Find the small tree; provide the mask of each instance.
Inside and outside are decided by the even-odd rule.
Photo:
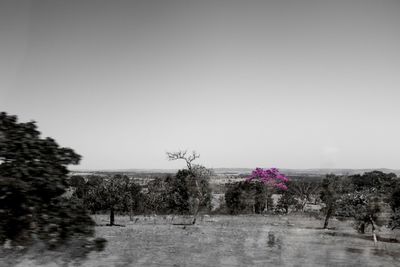
[[[76,190],[74,195],[83,202],[85,207],[95,213],[101,210],[106,210],[110,211],[109,224],[111,226],[115,225],[115,211],[122,211],[129,212],[130,216],[132,216],[132,211],[138,204],[138,200],[140,197],[141,186],[134,184],[127,176],[117,175],[106,177],[90,176],[87,182],[83,184],[80,183],[80,187]],[[77,194],[80,192],[85,192],[82,194]]]
[[[400,184],[398,184],[394,189],[392,193],[391,194],[390,200],[390,204],[392,212],[389,223],[389,227],[393,230],[397,228],[400,228]]]
[[[354,175],[349,177],[351,184],[352,192],[350,195],[354,202],[359,204],[356,212],[355,210],[355,217],[356,223],[359,227],[359,232],[364,232],[364,228],[371,224],[373,232],[374,234],[375,232],[376,225],[381,223],[380,221],[376,221],[380,218],[378,216],[383,206],[390,205],[392,209],[392,214],[389,226],[393,228],[396,224],[397,215],[396,214],[396,191],[398,180],[394,173],[384,173],[380,171],[370,171],[372,172],[367,172],[361,175]]]
[[[259,181],[263,183],[268,186],[283,190],[287,190],[288,189],[287,184],[289,180],[284,174],[280,173],[278,169],[274,168],[268,169],[256,168],[256,169],[252,171],[251,175],[246,178],[246,182],[250,182],[254,180]]]
[[[278,169],[274,168],[268,169],[257,168],[252,171],[251,175],[246,178],[246,182],[250,182],[255,181],[259,182],[264,185],[265,190],[263,190],[264,200],[264,209],[266,203],[268,206],[273,206],[273,202],[271,196],[272,190],[276,190],[285,191],[288,189],[287,184],[289,180],[284,174],[280,173]],[[270,210],[273,208],[271,207]],[[257,193],[260,194],[260,192]]]
[[[171,178],[169,175],[166,179],[161,178],[157,178],[151,181],[147,185],[147,192],[144,193],[144,204],[146,213],[164,213],[168,211],[169,204],[169,200],[171,196],[168,195],[168,183]]]
[[[131,222],[133,218],[134,211],[138,211],[142,208],[143,198],[144,198],[142,193],[141,192],[142,189],[141,186],[129,180],[129,182],[125,184],[125,191],[123,203],[124,203],[124,208],[125,212],[127,209]]]
[[[318,191],[320,190],[320,185],[318,182],[312,181],[307,181],[306,178],[302,178],[299,180],[293,180],[289,182],[288,186],[289,190],[298,200],[298,206],[300,210],[304,212],[305,207],[307,203],[311,200],[313,196],[318,195]]]
[[[400,228],[400,208],[398,208],[393,211],[390,217],[389,225],[388,225],[392,230]]]
[[[103,204],[101,200],[102,198],[101,194],[102,190],[102,185],[104,177],[102,177],[93,175],[88,177],[86,183],[81,186],[83,187],[79,189],[78,188],[76,192],[84,192],[84,193],[80,195],[83,197],[81,200],[85,208],[91,211],[92,214],[96,214],[96,212],[101,211],[103,208]],[[75,194],[72,196],[75,196],[79,198],[81,196]]]
[[[239,182],[239,183],[232,184],[228,184],[227,186],[227,190],[225,194],[225,200],[228,211],[231,214],[237,214],[242,210],[245,208],[245,204],[243,204],[242,190],[242,187],[237,185],[240,183],[244,183],[243,182]]]
[[[127,184],[129,183],[129,179],[127,176],[115,175],[111,177],[105,177],[102,182],[103,183],[98,184],[99,188],[96,192],[98,195],[96,196],[99,203],[102,208],[110,211],[109,222],[109,226],[115,225],[115,211],[118,210],[126,195]]]
[[[298,205],[298,201],[297,200],[292,193],[287,190],[286,192],[285,190],[279,199],[275,209],[278,212],[282,212],[282,211],[286,214],[288,213],[290,208],[295,206]]]
[[[340,177],[330,174],[332,175],[328,175],[323,179],[321,188],[320,197],[321,201],[325,204],[324,212],[325,210],[325,218],[324,222],[323,229],[327,229],[328,227],[329,220],[335,213],[337,206],[338,202],[342,196],[348,189],[348,187]]]
[[[85,179],[81,176],[71,176],[68,181],[69,186],[73,189],[72,198],[76,198],[78,202],[79,201],[84,205],[83,199],[84,200],[87,193],[87,187]]]
[[[340,198],[337,204],[336,213],[341,216],[350,217],[354,218],[355,223],[355,227],[358,231],[360,233],[364,234],[367,227],[371,225],[373,237],[375,243],[377,242],[376,233],[376,227],[378,222],[378,218],[381,211],[380,200],[376,193],[376,189],[372,188],[373,189],[368,189],[345,194]]]
[[[270,192],[268,195],[267,193],[265,204],[266,204],[265,209],[268,211],[273,211],[274,209],[274,201],[272,197],[272,195]]]

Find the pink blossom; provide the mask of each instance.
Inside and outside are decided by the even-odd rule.
[[[246,181],[251,182],[249,181],[256,180],[260,181],[267,185],[278,188],[278,189],[287,190],[287,186],[286,184],[289,180],[284,174],[280,173],[278,169],[277,168],[265,169],[259,168],[255,168],[257,169],[253,170],[250,176],[246,178]]]

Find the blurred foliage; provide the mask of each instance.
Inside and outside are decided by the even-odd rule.
[[[51,138],[41,138],[35,122],[19,123],[16,116],[11,116],[3,112],[0,115],[0,243],[11,241],[13,246],[21,245],[25,246],[33,244],[37,241],[45,243],[48,248],[56,248],[72,240],[80,240],[84,243],[93,243],[92,249],[96,249],[95,243],[105,240],[90,240],[94,233],[94,223],[80,203],[67,200],[63,195],[68,187],[67,178],[67,165],[79,163],[81,157],[71,149],[61,147]]]

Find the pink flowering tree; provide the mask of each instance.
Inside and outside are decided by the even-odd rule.
[[[280,173],[278,169],[274,168],[267,169],[257,168],[253,170],[250,176],[245,179],[249,182],[254,180],[259,181],[263,183],[268,186],[279,189],[284,190],[288,190],[287,183],[289,180],[284,174]]]

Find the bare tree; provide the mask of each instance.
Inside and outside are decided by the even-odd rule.
[[[200,157],[200,154],[198,154],[194,151],[190,154],[189,155],[185,149],[184,151],[170,152],[165,153],[167,154],[168,160],[172,161],[177,160],[184,160],[186,163],[188,170],[192,172],[193,168],[192,162]]]
[[[210,177],[211,171],[200,165],[194,164],[192,163],[201,156],[193,150],[190,154],[185,149],[184,151],[170,152],[166,152],[168,160],[172,161],[179,160],[184,160],[187,166],[187,168],[190,174],[189,178],[193,179],[195,188],[195,193],[193,197],[193,217],[192,224],[195,224],[201,203],[203,203],[206,195],[202,191],[199,184],[199,180],[209,175]]]
[[[317,183],[309,181],[305,181],[303,177],[303,179],[295,181],[290,182],[289,185],[289,191],[298,199],[301,211],[304,211],[307,202],[311,201],[312,196],[317,196],[320,189],[320,187],[319,183]]]

